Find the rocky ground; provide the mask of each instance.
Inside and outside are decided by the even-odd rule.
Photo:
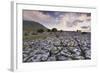
[[[23,44],[24,48],[23,46],[23,62],[36,62],[51,61],[58,61],[73,60],[84,60],[91,59],[91,44],[90,33],[86,33],[84,34],[76,32],[55,32],[57,33],[52,33],[51,36],[50,36],[45,39],[37,39],[29,41],[24,41]]]

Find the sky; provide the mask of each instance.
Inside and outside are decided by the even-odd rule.
[[[74,31],[79,30],[89,32],[91,31],[91,13],[76,12],[67,12],[53,11],[40,11],[36,10],[38,11],[34,10],[23,10],[23,20],[35,21],[36,22],[40,23],[49,29],[56,28],[59,30],[70,31]]]

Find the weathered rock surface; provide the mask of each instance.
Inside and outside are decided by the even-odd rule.
[[[23,47],[23,62],[35,62],[50,61],[58,61],[73,60],[82,60],[91,59],[91,43],[90,34],[79,34],[71,33],[73,34],[68,34],[64,32],[65,33],[59,34],[59,37],[53,36],[48,37],[45,39],[41,39],[28,41],[24,41],[23,43],[25,47]]]

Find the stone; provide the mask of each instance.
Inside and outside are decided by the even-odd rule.
[[[49,61],[57,61],[72,60],[76,60],[91,59],[91,42],[90,35],[88,34],[82,35],[84,34],[73,32],[67,32],[63,31],[65,32],[56,32],[56,34],[60,37],[56,37],[55,32],[54,34],[53,31],[51,35],[44,39],[38,39],[29,41],[25,41],[24,39],[23,46],[24,44],[23,51],[23,62],[34,62]],[[83,55],[84,54],[85,54],[85,56]],[[83,52],[83,54],[82,53]]]
[[[91,51],[89,50],[85,50],[85,55],[87,59],[91,59]]]
[[[59,52],[58,48],[56,47],[54,47],[50,50],[52,54],[55,54]]]
[[[50,58],[49,56],[47,61],[56,61],[56,57],[55,56],[51,56]]]
[[[67,56],[62,55],[58,55],[57,58],[58,62],[59,61],[71,60],[71,58]]]

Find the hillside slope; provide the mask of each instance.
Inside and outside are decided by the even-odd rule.
[[[47,28],[41,24],[37,22],[33,21],[31,21],[23,20],[23,31],[37,31],[38,29],[42,29],[46,30]]]

